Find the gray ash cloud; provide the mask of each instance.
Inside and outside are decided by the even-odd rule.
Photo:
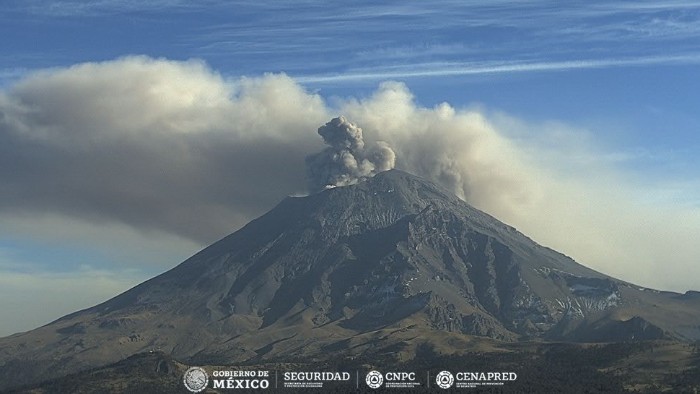
[[[318,153],[306,157],[308,187],[310,192],[316,192],[333,187],[350,185],[375,175],[380,172],[394,168],[396,156],[393,150],[386,142],[378,141],[370,146],[366,146],[361,128],[341,116],[333,119],[318,129],[318,133],[329,147]]]

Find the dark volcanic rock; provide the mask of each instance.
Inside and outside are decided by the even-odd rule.
[[[338,348],[350,354],[361,353],[368,342],[376,346],[393,340],[378,333],[388,329],[411,330],[428,342],[438,332],[484,336],[506,341],[536,338],[583,341],[607,341],[667,338],[700,340],[700,297],[647,290],[597,273],[550,249],[542,247],[513,228],[472,207],[436,185],[394,169],[356,185],[332,189],[306,197],[287,197],[274,209],[171,270],[93,308],[71,314],[44,327],[0,340],[0,389],[117,361],[140,351],[159,350],[184,360],[237,362],[271,360],[328,358],[327,348]],[[371,341],[352,346],[346,341],[362,337]]]

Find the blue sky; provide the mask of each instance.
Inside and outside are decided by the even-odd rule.
[[[697,66],[700,62],[699,11],[697,3],[685,1],[653,2],[581,2],[562,7],[560,3],[535,1],[441,2],[298,2],[147,1],[29,1],[11,1],[3,8],[3,75],[13,79],[27,71],[91,61],[109,60],[132,53],[181,60],[198,57],[223,74],[255,76],[267,72],[283,72],[328,95],[365,93],[375,88],[378,81],[389,79],[407,81],[420,100],[428,105],[447,100],[456,104],[478,102],[512,111],[532,113],[539,117],[557,114],[566,119],[614,118],[627,117],[623,121],[643,127],[644,136],[659,133],[654,111],[672,111],[683,120],[673,128],[684,138],[694,136],[693,92],[698,90]]]
[[[283,72],[300,80],[306,86],[327,96],[369,94],[382,79],[406,81],[421,102],[428,106],[445,100],[456,105],[480,103],[514,113],[540,118],[559,118],[576,122],[618,122],[631,127],[642,145],[661,143],[670,147],[698,144],[698,120],[694,113],[700,60],[699,11],[697,3],[685,1],[653,2],[579,2],[562,7],[559,2],[382,2],[282,2],[162,1],[140,2],[110,0],[93,2],[71,1],[14,1],[5,6],[0,34],[5,38],[2,48],[4,79],[12,79],[35,69],[66,66],[81,62],[109,60],[132,53],[179,60],[199,57],[225,76],[256,76],[266,72]]]
[[[238,136],[231,146],[241,157],[272,140],[276,145],[259,152],[278,152],[285,145],[291,163],[319,148],[314,129],[339,112],[352,113],[369,138],[386,139],[406,154],[396,162],[401,167],[436,175],[415,153],[417,126],[431,121],[437,131],[443,101],[460,119],[454,125],[477,134],[471,140],[515,152],[507,159],[491,161],[445,153],[447,160],[467,182],[454,186],[469,202],[513,224],[537,240],[602,271],[647,286],[683,291],[700,286],[687,274],[700,258],[700,252],[679,234],[699,233],[700,139],[700,3],[688,1],[613,1],[560,3],[543,1],[319,2],[132,0],[67,1],[9,0],[0,11],[0,111],[2,126],[0,160],[9,170],[0,173],[5,198],[0,201],[0,266],[5,290],[1,313],[16,317],[0,328],[0,335],[31,328],[79,308],[90,306],[174,265],[209,243],[263,212],[286,194],[303,192],[303,169],[283,178],[283,159],[261,162],[247,157],[259,173],[230,172],[204,160],[240,164],[213,143]],[[131,105],[182,120],[161,124],[186,134],[197,128],[198,138],[168,133],[123,137],[122,130],[143,131],[133,110],[117,120],[113,115]],[[549,194],[574,201],[566,211],[550,211],[581,232],[566,239],[546,208]],[[155,85],[187,87],[170,93],[181,98],[155,107],[137,87]],[[238,117],[220,113],[217,105],[181,104],[190,90],[224,108],[248,108]],[[161,154],[160,146],[207,154],[188,161]],[[408,120],[406,135],[394,131],[386,114],[373,111],[401,114]],[[168,181],[159,191],[143,192],[152,178],[164,174]],[[502,189],[479,180],[491,173],[503,176]],[[635,256],[599,247],[596,235]],[[250,181],[261,174],[276,180],[270,185]],[[669,245],[667,249],[641,250],[639,244]],[[459,143],[469,148],[463,133],[449,129]],[[118,79],[140,81],[121,90]],[[255,102],[256,117],[249,119],[248,102]],[[117,164],[117,151],[134,159]],[[92,109],[95,98],[115,98]],[[664,271],[664,254],[676,264]],[[609,238],[624,231],[630,238]],[[205,173],[219,181],[200,180]],[[163,167],[181,169],[169,174]],[[380,85],[393,80],[402,85]]]

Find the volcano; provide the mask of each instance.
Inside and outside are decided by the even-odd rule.
[[[474,336],[509,342],[524,341],[612,342],[663,339],[690,341],[700,340],[700,292],[682,294],[648,289],[594,271],[553,250],[543,247],[513,228],[476,209],[435,184],[398,170],[390,170],[353,185],[333,188],[304,197],[288,197],[269,212],[164,273],[94,307],[74,313],[34,330],[0,339],[0,389],[15,387],[119,361],[138,353],[157,351],[190,363],[233,363],[321,359],[358,354],[374,349],[403,349],[406,358],[418,344],[440,346],[441,341],[453,341],[451,346]]]

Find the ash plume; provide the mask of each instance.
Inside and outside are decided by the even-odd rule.
[[[393,150],[386,142],[378,141],[367,149],[364,142],[362,129],[341,116],[333,119],[318,129],[318,133],[329,147],[318,153],[307,156],[306,161],[309,192],[316,192],[333,187],[350,185],[375,175],[380,172],[394,168],[396,156]]]
[[[666,196],[667,190],[678,190],[684,201],[694,201],[695,182],[682,186],[664,178],[630,182],[609,154],[585,130],[558,122],[530,123],[504,113],[454,107],[446,102],[430,108],[418,104],[405,83],[385,81],[368,97],[337,100],[333,106],[284,74],[228,80],[200,60],[179,61],[132,56],[118,59],[30,73],[0,91],[0,235],[11,238],[21,233],[40,239],[111,248],[116,243],[122,244],[113,260],[139,266],[144,260],[169,266],[174,259],[163,257],[162,250],[188,252],[217,240],[268,210],[284,196],[346,184],[393,167],[394,151],[398,168],[437,182],[471,204],[516,227],[541,242],[585,262],[598,262],[592,267],[649,286],[685,291],[697,287],[695,277],[700,277],[698,231],[700,227],[700,208],[664,200],[651,203],[647,196]],[[331,119],[333,113],[343,114],[367,131],[364,141],[356,128],[323,128],[328,145],[323,153],[317,137],[311,131]],[[23,292],[13,290],[8,278],[19,278],[14,271],[2,270],[3,253],[0,249],[0,291],[0,311],[8,300],[24,302]],[[53,277],[31,278],[47,285],[16,279],[32,288],[56,289]],[[154,234],[167,242],[167,248],[155,247]],[[307,158],[308,168],[299,164]]]

